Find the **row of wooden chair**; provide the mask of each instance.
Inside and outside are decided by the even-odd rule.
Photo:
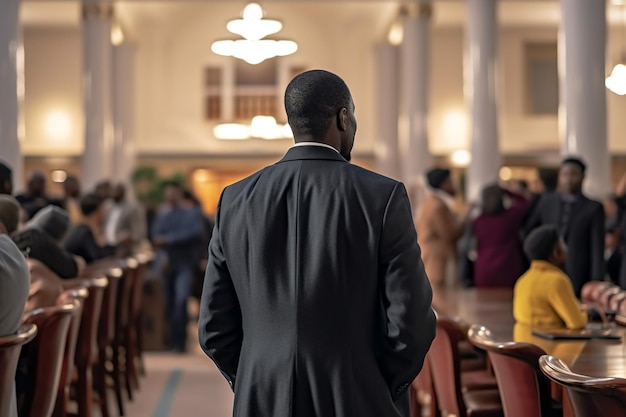
[[[18,405],[20,417],[64,417],[70,415],[91,417],[94,403],[99,404],[102,417],[111,416],[108,406],[108,389],[112,387],[115,392],[120,416],[124,415],[123,389],[131,400],[133,391],[139,387],[138,372],[144,372],[139,328],[141,321],[141,307],[145,269],[152,257],[148,254],[142,254],[122,261],[109,262],[90,267],[84,276],[76,279],[64,281],[64,285],[68,288],[58,300],[57,305],[34,310],[24,317],[24,325],[17,334],[0,339],[0,415],[8,415],[8,402],[4,396],[12,395],[20,348],[24,345],[20,362],[27,370],[29,378],[22,381],[23,387]],[[69,414],[71,399],[76,400],[77,412]]]
[[[547,355],[545,351],[533,344],[496,340],[487,328],[475,325],[467,330],[462,323],[454,319],[438,317],[437,334],[428,355],[424,368],[412,386],[412,416],[422,416],[421,391],[430,399],[430,417],[446,416],[469,417],[483,416],[528,417],[545,417],[571,415],[578,417],[616,417],[626,415],[626,379],[612,378],[594,378],[573,373],[561,360]],[[467,384],[465,376],[468,372],[463,365],[464,360],[460,347],[465,340],[486,353],[488,358],[488,368],[494,372],[496,384],[492,387]],[[566,391],[562,398],[555,394],[561,392],[550,383],[551,380]]]
[[[581,301],[585,304],[596,307],[602,315],[605,313],[609,315],[626,316],[626,290],[623,290],[618,286],[610,282],[600,281],[592,281],[585,284],[581,291]]]

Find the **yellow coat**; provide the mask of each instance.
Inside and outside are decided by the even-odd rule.
[[[513,314],[517,323],[524,324],[536,328],[561,328],[576,329],[583,328],[587,322],[587,314],[583,311],[574,293],[573,287],[569,277],[560,269],[547,261],[533,261],[528,271],[518,279],[514,287]]]

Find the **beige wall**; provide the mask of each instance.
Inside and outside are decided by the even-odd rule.
[[[25,97],[24,101],[25,135],[23,146],[24,153],[28,155],[75,155],[82,152],[83,134],[84,126],[82,104],[81,79],[82,58],[80,32],[79,28],[28,28],[24,29],[25,71]]]
[[[125,6],[133,40],[137,43],[137,151],[144,155],[279,155],[290,145],[290,141],[267,142],[259,140],[240,143],[218,141],[212,137],[212,125],[204,121],[202,115],[202,69],[209,64],[222,65],[227,59],[211,54],[210,45],[213,40],[229,36],[224,22],[241,13],[242,2],[217,2],[167,6],[166,12],[148,13],[147,5],[132,3]],[[395,9],[393,3],[343,3],[335,5],[302,3],[264,3],[269,16],[281,19],[285,25],[280,35],[298,41],[300,49],[295,55],[284,58],[287,64],[315,68],[325,68],[340,74],[351,87],[357,108],[358,128],[355,155],[371,156],[376,142],[373,45],[382,39]],[[26,69],[26,95],[24,108],[26,125],[24,152],[28,155],[78,155],[82,152],[81,43],[80,28],[74,25],[59,27],[25,27],[24,34]],[[524,82],[523,42],[556,39],[556,29],[545,25],[541,27],[501,27],[499,35],[500,69],[500,144],[503,152],[510,155],[532,155],[542,151],[558,152],[557,118],[553,116],[528,116],[523,113]],[[433,152],[442,155],[467,147],[468,120],[463,93],[463,28],[457,24],[437,26],[433,29],[431,55],[430,145]],[[619,97],[607,91],[609,114],[609,145],[613,153],[626,153],[626,97]],[[70,130],[63,135],[51,135],[47,128],[50,113],[61,111],[70,119]],[[619,53],[619,29],[612,32],[607,61],[607,72],[611,69]]]

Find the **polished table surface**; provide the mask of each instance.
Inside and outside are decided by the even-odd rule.
[[[626,328],[617,326],[611,331],[622,336],[621,340],[556,341],[552,341],[533,336],[530,327],[515,325],[512,313],[512,289],[479,289],[475,288],[463,289],[458,289],[445,289],[437,291],[433,299],[433,304],[438,313],[458,317],[470,324],[478,324],[487,327],[497,339],[504,341],[512,340],[531,343],[541,347],[549,354],[565,361],[574,372],[597,377],[606,376],[626,378]]]

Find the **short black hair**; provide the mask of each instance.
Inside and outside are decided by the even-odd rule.
[[[182,193],[182,199],[191,201],[194,205],[199,206],[200,204],[200,202],[196,197],[191,191],[185,189]]]
[[[560,236],[557,228],[551,225],[543,225],[533,230],[526,238],[523,245],[523,248],[526,255],[531,261],[536,260],[541,260],[548,261],[557,246],[560,239]]]
[[[426,178],[429,186],[435,189],[439,189],[444,182],[451,176],[451,170],[444,168],[433,168],[426,173]]]
[[[538,175],[541,182],[543,184],[546,191],[551,192],[555,191],[557,189],[558,181],[558,169],[550,168],[542,168],[538,170]]]
[[[352,97],[349,89],[345,82],[338,76],[330,72],[322,70],[310,70],[302,73],[293,78],[287,87],[285,93],[284,102],[289,124],[295,136],[309,135],[315,138],[321,138],[327,131],[331,120],[343,108],[349,109],[352,102]]]
[[[88,216],[95,212],[101,205],[104,200],[98,195],[94,193],[89,193],[82,197],[80,201],[81,212],[84,216]]]
[[[566,157],[562,162],[561,166],[563,166],[567,164],[572,164],[578,166],[580,169],[582,174],[585,174],[586,169],[586,165],[583,161],[582,159],[575,157]]]

